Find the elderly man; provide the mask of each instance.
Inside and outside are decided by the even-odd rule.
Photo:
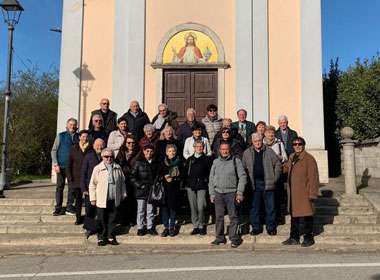
[[[127,120],[127,126],[128,128],[130,133],[136,137],[137,141],[139,141],[144,135],[144,130],[143,132],[144,125],[150,123],[149,117],[146,113],[142,111],[138,102],[139,101],[133,100],[130,104],[130,109],[121,117]]]
[[[91,120],[93,128],[89,130],[89,143],[92,145],[96,139],[100,138],[101,139],[107,143],[108,137],[108,133],[104,127],[103,124],[103,119],[101,115],[99,114],[94,114]]]
[[[246,119],[247,117],[247,111],[244,109],[239,109],[237,112],[238,121],[232,123],[232,129],[234,129],[238,130],[238,132],[242,137],[247,145],[251,145],[251,135],[256,131],[256,127],[254,123]]]
[[[177,117],[177,113],[169,110],[166,104],[160,104],[158,107],[159,113],[153,118],[152,123],[157,132],[161,132],[166,126],[170,126],[176,131],[178,127]]]
[[[288,120],[287,116],[283,115],[280,115],[278,119],[278,123],[279,127],[276,131],[275,133],[275,137],[281,140],[284,144],[287,155],[288,156],[294,152],[292,145],[293,140],[298,136],[297,132],[289,128],[288,124]]]
[[[221,128],[222,126],[222,119],[218,117],[217,110],[217,106],[213,104],[209,104],[207,107],[207,112],[206,116],[202,119],[202,123],[203,123],[206,129],[208,137],[209,137],[209,141],[212,145],[215,136]]]
[[[105,146],[105,142],[99,138],[94,141],[93,148],[84,156],[81,167],[80,184],[81,191],[84,195],[85,213],[84,228],[87,229],[86,235],[87,237],[92,233],[96,232],[97,230],[96,222],[94,226],[94,219],[96,215],[96,208],[91,205],[89,197],[89,185],[91,177],[93,170],[101,161],[101,152]]]
[[[89,130],[93,129],[92,117],[96,114],[101,115],[103,122],[103,126],[107,132],[108,134],[114,130],[117,129],[117,114],[109,108],[110,104],[110,100],[106,98],[102,98],[100,102],[100,109],[92,111],[90,121],[88,126]]]
[[[114,157],[112,149],[106,148],[101,152],[102,162],[95,166],[91,178],[89,186],[89,194],[91,205],[97,207],[97,218],[100,222],[101,227],[101,231],[98,236],[98,246],[105,246],[106,244],[117,245],[119,244],[116,239],[115,229],[117,224],[117,209],[120,204],[127,196],[126,190],[125,179],[122,169],[118,164],[114,162]]]
[[[288,173],[288,183],[289,211],[291,218],[291,222],[290,237],[281,244],[286,245],[296,245],[300,244],[300,220],[303,219],[304,223],[304,237],[301,246],[306,247],[312,246],[315,242],[313,236],[313,226],[314,204],[315,200],[318,198],[319,188],[319,179],[317,163],[313,156],[305,151],[305,140],[300,137],[296,137],[292,143],[295,153],[291,155],[285,167],[285,168]]]
[[[211,168],[209,179],[209,191],[211,203],[215,203],[215,212],[216,220],[215,224],[216,230],[216,239],[210,244],[214,245],[225,244],[226,240],[224,236],[224,218],[225,208],[227,208],[230,221],[229,232],[229,238],[231,241],[231,247],[236,248],[242,243],[241,238],[238,233],[238,228],[239,220],[235,203],[241,204],[245,187],[247,180],[247,176],[244,170],[241,160],[231,155],[231,148],[229,142],[224,142],[220,144],[219,153],[219,157],[215,159]]]
[[[280,176],[282,171],[280,162],[277,156],[273,150],[263,145],[263,140],[262,135],[258,133],[254,133],[252,136],[252,146],[245,151],[243,155],[243,165],[247,173],[249,174],[251,186],[253,190],[253,194],[252,207],[250,213],[250,219],[252,227],[251,235],[257,235],[263,232],[263,226],[260,218],[262,201],[264,201],[266,230],[269,235],[276,235],[277,233],[275,201],[275,194],[274,194],[276,183]]]
[[[55,139],[51,152],[51,156],[54,170],[56,174],[57,178],[56,197],[56,201],[55,210],[53,213],[54,216],[62,215],[66,214],[62,211],[63,195],[66,177],[66,169],[69,157],[70,151],[73,145],[79,143],[79,136],[77,132],[77,119],[71,118],[67,120],[66,126],[66,130],[58,134]],[[75,210],[73,206],[73,193],[69,187],[67,202],[66,213],[72,215],[75,215]]]
[[[186,121],[182,124],[179,127],[176,132],[177,138],[181,143],[183,146],[185,143],[186,139],[192,136],[193,127],[197,126],[201,127],[202,131],[202,136],[207,138],[207,133],[205,127],[203,123],[199,122],[195,119],[196,115],[196,111],[192,108],[188,108],[186,112]]]

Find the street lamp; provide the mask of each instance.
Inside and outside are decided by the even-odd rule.
[[[17,0],[3,0],[0,6],[2,10],[4,20],[8,27],[8,47],[7,70],[6,74],[5,99],[4,111],[3,130],[3,137],[1,155],[2,156],[1,161],[0,186],[0,198],[4,198],[4,188],[8,185],[7,178],[7,160],[8,156],[7,152],[8,140],[9,113],[9,107],[11,92],[11,80],[13,45],[13,35],[14,27],[18,24],[21,14],[24,9]]]

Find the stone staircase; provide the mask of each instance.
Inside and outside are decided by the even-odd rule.
[[[6,192],[7,199],[0,199],[0,254],[2,249],[12,250],[16,253],[25,248],[65,248],[86,248],[90,246],[96,246],[96,239],[93,235],[87,240],[84,236],[84,231],[81,226],[74,226],[74,216],[51,216],[54,209],[54,186],[40,186],[38,187],[19,187]],[[371,204],[361,196],[349,197],[336,194],[328,196],[322,196],[316,203],[315,228],[316,235],[315,239],[318,246],[363,246],[372,247],[380,244],[380,225],[377,214]],[[189,236],[193,225],[184,223],[179,225],[179,235],[173,238],[166,238],[146,236],[140,237],[136,235],[137,230],[135,227],[122,229],[124,233],[117,238],[123,245],[178,245],[194,245],[207,246],[214,239],[214,225],[208,225],[208,236]],[[247,248],[279,246],[288,237],[290,226],[290,219],[286,217],[285,224],[278,226],[278,236],[269,236],[265,233],[255,237],[247,234],[243,236],[244,244]],[[158,232],[162,232],[162,225],[157,225]]]

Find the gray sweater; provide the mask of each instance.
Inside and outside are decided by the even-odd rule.
[[[247,176],[244,169],[241,161],[239,158],[235,158],[236,166],[236,171],[238,176],[238,180],[236,177],[233,156],[226,158],[219,157],[215,159],[211,168],[209,179],[209,191],[210,197],[215,197],[215,192],[222,193],[230,193],[235,192],[242,195],[244,191],[247,181]]]
[[[275,190],[275,184],[281,175],[282,169],[281,163],[278,157],[275,152],[271,149],[263,145],[263,162],[264,172],[265,190]],[[254,149],[252,146],[245,150],[243,154],[242,162],[245,169],[249,175],[252,188],[255,190],[254,178],[253,171],[254,162],[255,160]]]

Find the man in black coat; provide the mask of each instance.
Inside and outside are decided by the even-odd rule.
[[[288,158],[290,154],[294,153],[294,150],[292,144],[294,139],[298,137],[298,136],[297,132],[289,128],[288,124],[288,120],[287,116],[283,115],[279,116],[278,121],[279,128],[276,130],[275,135],[276,138],[281,140],[284,144]]]
[[[138,102],[138,101],[135,100],[130,102],[130,109],[121,117],[127,120],[127,126],[130,133],[132,133],[138,141],[144,136],[144,130],[143,132],[144,125],[150,123],[149,117],[146,113],[142,111]]]
[[[86,154],[83,160],[81,168],[80,181],[80,186],[81,190],[84,195],[85,211],[85,217],[88,218],[87,221],[95,219],[96,213],[96,207],[92,206],[89,197],[89,185],[94,167],[100,163],[102,159],[101,158],[101,152],[105,146],[105,142],[99,138],[95,140],[93,145],[93,149]],[[86,223],[86,218],[84,227],[88,230],[87,232],[87,236],[96,231],[96,226],[90,225],[90,223]]]
[[[92,111],[91,114],[90,121],[88,126],[89,130],[93,129],[92,117],[97,114],[101,116],[102,116],[103,122],[103,126],[106,131],[108,134],[113,131],[117,129],[117,114],[113,111],[109,109],[110,103],[109,99],[105,98],[102,98],[100,102],[100,109]]]
[[[238,132],[243,138],[245,142],[246,146],[250,146],[252,144],[251,137],[252,133],[256,132],[256,127],[254,123],[246,119],[247,117],[247,111],[244,109],[239,109],[237,112],[238,121],[234,122],[233,122],[231,127],[232,129],[236,129]]]
[[[89,143],[92,145],[96,139],[100,138],[101,139],[105,142],[105,145],[107,145],[108,136],[109,134],[103,125],[103,120],[101,115],[99,114],[94,114],[92,117],[91,121],[92,125],[92,129],[89,130],[88,135]]]
[[[207,133],[205,126],[202,122],[200,122],[195,119],[196,113],[194,109],[192,108],[188,108],[186,112],[186,121],[179,126],[176,132],[177,138],[181,143],[183,147],[187,138],[192,136],[193,134],[193,128],[196,127],[201,127],[202,132],[202,136],[208,138]]]
[[[161,132],[166,126],[171,126],[174,130],[175,132],[178,128],[178,124],[177,120],[176,120],[178,116],[177,113],[169,110],[167,105],[163,103],[158,106],[158,110],[159,110],[158,114],[156,114],[152,120],[152,124],[157,132]]]

